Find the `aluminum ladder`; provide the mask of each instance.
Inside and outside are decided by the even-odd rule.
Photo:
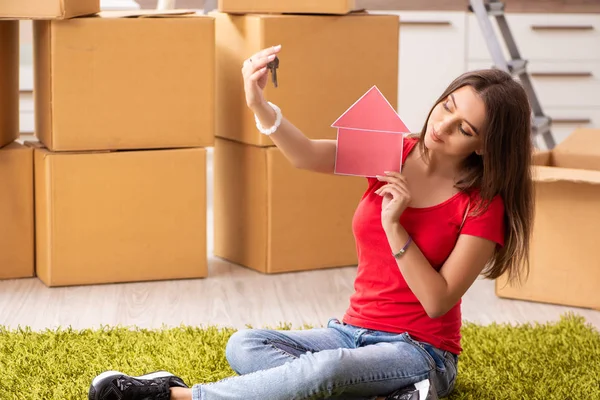
[[[498,0],[470,0],[469,10],[476,15],[479,25],[496,68],[500,69],[518,77],[524,88],[529,98],[532,110],[532,139],[536,139],[541,135],[548,150],[554,149],[556,143],[551,131],[551,119],[545,115],[534,89],[527,68],[527,61],[522,59],[508,24],[505,14],[505,4]],[[490,17],[495,17],[500,31],[512,59],[506,60],[504,53],[491,21]]]

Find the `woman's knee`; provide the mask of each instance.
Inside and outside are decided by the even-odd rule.
[[[232,369],[239,374],[244,374],[252,371],[251,365],[252,361],[251,353],[253,348],[256,348],[257,342],[260,338],[259,331],[252,329],[244,329],[236,332],[231,336],[227,343],[225,352],[226,358]]]

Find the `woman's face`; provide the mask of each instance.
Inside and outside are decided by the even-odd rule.
[[[469,85],[458,89],[437,105],[433,110],[427,123],[426,133],[424,139],[424,143],[427,148],[436,152],[456,157],[466,157],[475,152],[481,154],[483,149],[482,130],[485,120],[485,103]]]

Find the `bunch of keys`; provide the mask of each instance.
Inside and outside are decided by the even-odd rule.
[[[267,64],[267,68],[271,71],[272,81],[276,89],[278,87],[277,76],[277,69],[279,66],[279,58],[275,55],[275,59]]]

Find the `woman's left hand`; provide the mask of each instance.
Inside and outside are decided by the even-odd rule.
[[[411,198],[406,179],[400,172],[385,172],[385,176],[376,176],[379,181],[388,182],[374,193],[383,197],[382,204],[381,221],[384,228],[388,227],[399,222],[400,217],[411,201]]]

